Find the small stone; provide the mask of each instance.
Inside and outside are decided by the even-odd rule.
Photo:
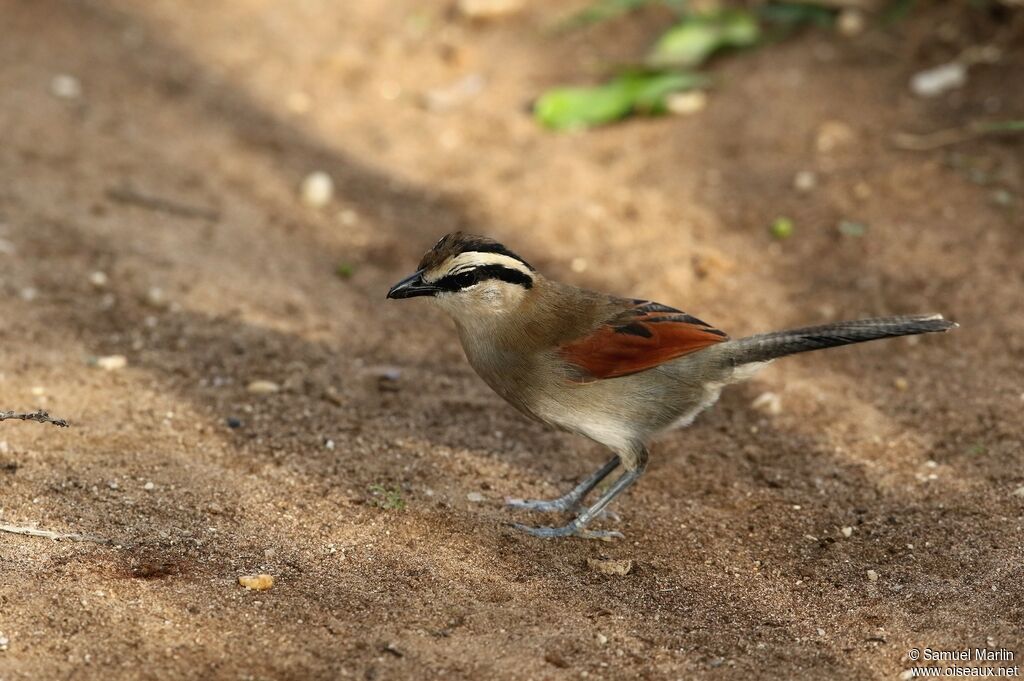
[[[853,130],[850,126],[843,122],[833,120],[824,122],[817,130],[815,141],[815,145],[818,152],[826,154],[836,151],[853,143],[855,139],[855,135]]]
[[[1018,497],[1024,497],[1024,486],[1019,486],[1013,493],[1012,491],[1012,495]]]
[[[94,271],[89,276],[89,280],[90,284],[97,288],[102,288],[108,285],[108,276],[103,271]]]
[[[963,87],[967,81],[967,65],[961,62],[954,61],[915,73],[910,82],[910,90],[917,96],[927,98],[937,97],[949,91]]]
[[[841,532],[844,537],[848,538],[852,536],[854,528],[850,526],[846,526],[841,528]]]
[[[793,181],[793,185],[796,190],[803,193],[807,193],[813,191],[817,185],[817,176],[813,171],[803,170],[795,174]]]
[[[82,90],[80,81],[74,76],[66,74],[58,74],[52,78],[50,85],[50,91],[54,96],[65,99],[75,99],[81,96]]]
[[[479,503],[484,501],[485,497],[481,493],[477,492],[471,492],[466,495],[467,500],[474,503]]]
[[[667,97],[665,104],[666,109],[672,114],[681,115],[692,115],[705,109],[707,104],[708,98],[705,92],[698,90],[694,91],[675,93]]]
[[[523,6],[522,0],[459,0],[457,6],[460,13],[467,18],[478,20],[491,20],[505,18],[521,11]]]
[[[9,646],[10,640],[6,635],[0,634],[0,652],[8,650]]]
[[[900,377],[894,378],[893,384],[896,389],[900,391],[906,391],[909,387],[909,383],[906,378]]]
[[[147,491],[151,491],[155,489],[155,485],[153,482],[149,481],[144,484],[143,489]]]
[[[815,629],[818,636],[824,636],[826,633],[824,629],[819,627]]]
[[[837,22],[837,28],[840,34],[847,38],[855,37],[863,33],[866,25],[866,21],[864,13],[860,10],[855,8],[847,8],[842,10],[839,14]]]
[[[608,640],[607,636],[599,632],[596,635],[596,640],[599,645],[603,645],[607,644]]]
[[[164,308],[168,306],[169,302],[165,293],[161,287],[150,287],[147,291],[145,300],[148,305],[157,308]]]
[[[96,366],[107,371],[113,371],[122,369],[127,366],[127,358],[123,355],[112,355],[108,356],[98,357],[95,362]]]
[[[274,576],[267,574],[260,574],[256,575],[246,575],[238,577],[238,583],[248,590],[259,591],[269,590],[274,584]]]
[[[25,287],[19,291],[19,297],[23,300],[27,302],[31,302],[37,299],[39,294],[38,289],[31,287]]]
[[[899,674],[898,678],[902,681],[908,681],[916,677],[917,675],[914,669],[906,669]]]
[[[249,383],[247,387],[248,392],[255,394],[272,394],[280,391],[280,385],[272,381],[266,380],[256,380]]]
[[[323,207],[330,203],[334,194],[334,183],[330,175],[321,171],[316,171],[306,176],[303,180],[300,187],[300,192],[301,200],[308,206],[315,208]]]
[[[628,559],[620,560],[587,558],[587,565],[593,570],[601,574],[613,576],[624,576],[630,573],[633,567],[633,561]]]
[[[229,428],[233,429],[237,429],[242,427],[243,423],[241,420],[235,417],[228,417],[226,420],[226,424]]]
[[[761,394],[751,402],[751,408],[773,415],[779,415],[782,411],[781,397],[773,392],[769,391]]]
[[[878,580],[879,576],[878,572],[870,568],[867,572],[867,576],[869,580],[873,582]]]
[[[324,445],[325,449],[330,450],[334,450],[336,446],[334,441],[331,439],[327,439],[324,443]]]

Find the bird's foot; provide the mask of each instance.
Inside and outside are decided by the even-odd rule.
[[[556,528],[550,527],[534,527],[516,523],[512,527],[537,537],[548,538],[575,536],[587,539],[597,539],[608,541],[617,538],[624,538],[623,533],[612,530],[595,530],[587,529],[577,522],[572,522],[565,526]]]
[[[577,512],[583,510],[582,500],[578,498],[570,498],[568,495],[554,500],[529,500],[509,497],[505,498],[505,505],[513,509],[544,513],[567,512]],[[595,518],[610,520],[614,522],[621,522],[621,517],[615,512],[609,509],[605,509]]]
[[[574,510],[579,506],[579,499],[571,499],[564,497],[553,500],[530,500],[518,498],[507,497],[505,501],[506,506],[512,508],[544,513],[555,512],[564,512]]]

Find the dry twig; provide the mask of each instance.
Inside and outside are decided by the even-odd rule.
[[[50,423],[59,427],[69,427],[68,422],[64,419],[53,418],[45,411],[39,410],[39,411],[28,413],[20,413],[12,411],[0,411],[0,421],[7,420],[13,420],[36,421],[42,423]]]
[[[67,540],[83,542],[90,542],[107,544],[111,541],[102,538],[86,535],[74,533],[62,533],[37,529],[31,527],[0,524],[0,532],[6,532],[14,534],[47,538],[54,540]]]

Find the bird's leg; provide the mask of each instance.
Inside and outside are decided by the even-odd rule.
[[[565,526],[556,528],[546,527],[533,527],[517,524],[513,526],[535,536],[547,538],[555,537],[576,536],[601,539],[622,538],[621,532],[602,530],[590,530],[586,529],[587,524],[602,514],[608,505],[621,493],[638,479],[646,469],[648,455],[646,449],[641,448],[636,455],[635,465],[631,467],[591,506],[583,511],[571,522]]]
[[[514,498],[506,498],[506,505],[514,508],[540,512],[559,512],[572,511],[578,509],[586,495],[620,465],[620,457],[616,455],[599,469],[583,480],[568,493],[554,500],[529,500]]]

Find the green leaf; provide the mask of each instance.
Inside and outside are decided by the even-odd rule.
[[[756,20],[749,12],[738,10],[723,10],[713,13],[690,15],[663,35],[648,54],[647,63],[656,67],[674,66],[679,67],[696,67],[717,51],[726,48],[735,48],[753,45],[760,38],[760,31]]]
[[[605,84],[593,87],[566,87],[549,90],[538,99],[534,107],[534,114],[538,121],[549,128],[557,130],[581,129],[609,123],[625,117],[631,113],[662,113],[665,109],[665,100],[669,94],[704,86],[708,79],[700,74],[685,73],[633,72],[622,74]]]
[[[355,266],[350,263],[342,262],[335,267],[335,275],[341,279],[348,279],[352,277],[355,271]]]

